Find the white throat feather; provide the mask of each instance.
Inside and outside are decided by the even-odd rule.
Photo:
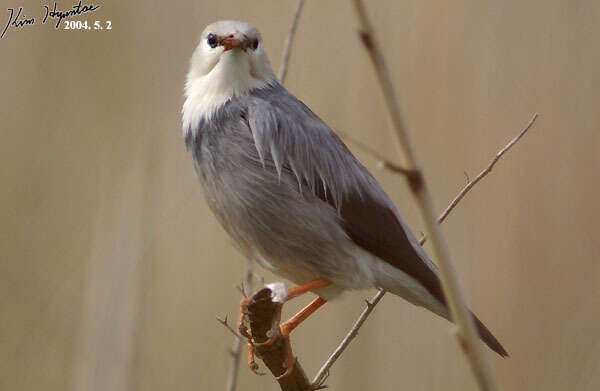
[[[244,51],[232,50],[221,54],[212,68],[208,73],[202,75],[194,65],[194,58],[192,58],[192,65],[187,77],[185,88],[186,99],[182,109],[183,119],[183,130],[184,136],[188,131],[197,132],[196,125],[201,119],[210,120],[219,108],[235,96],[242,96],[254,89],[264,88],[276,83],[276,79],[267,62],[262,66],[256,66]]]

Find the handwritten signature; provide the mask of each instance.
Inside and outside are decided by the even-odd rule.
[[[101,6],[90,4],[82,4],[82,0],[79,0],[77,4],[74,5],[69,9],[62,11],[57,9],[57,3],[54,2],[52,10],[46,5],[43,6],[45,10],[45,14],[41,24],[45,24],[48,19],[55,19],[57,20],[55,28],[58,28],[62,20],[67,18],[76,16],[97,10]],[[15,17],[15,8],[8,8],[9,17],[0,37],[3,38],[9,28],[22,28],[29,25],[34,25],[36,21],[34,17],[28,18],[26,17],[22,7],[19,7]]]

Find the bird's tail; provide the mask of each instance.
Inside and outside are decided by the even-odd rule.
[[[503,357],[509,357],[508,353],[496,338],[484,324],[480,321],[476,315],[471,312],[472,316],[473,316],[473,320],[478,331],[480,337],[483,342],[491,349]]]
[[[382,262],[376,263],[379,267],[376,271],[376,285],[395,294],[414,304],[425,308],[433,312],[439,316],[451,321],[446,299],[442,290],[441,283],[433,265],[421,247],[415,247],[415,256],[419,258],[412,263],[417,266],[420,262],[423,265],[422,272],[419,279],[412,277],[408,275],[400,269],[388,263]],[[486,343],[491,349],[503,357],[507,357],[508,353],[484,324],[471,312],[475,326],[482,341]],[[420,282],[425,280],[427,284]]]

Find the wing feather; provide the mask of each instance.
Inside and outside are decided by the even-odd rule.
[[[338,210],[343,228],[347,234],[357,245],[416,279],[439,301],[445,304],[440,282],[434,267],[402,220],[394,205],[377,182],[352,154],[336,134],[302,103],[282,88],[275,93],[255,96],[248,105],[248,124],[253,134],[256,148],[262,159],[266,158],[263,152],[268,151],[279,175],[284,168],[295,176],[301,188],[305,187],[322,200]]]
[[[446,307],[446,302],[435,266],[418,243],[392,202],[377,182],[332,130],[301,102],[279,85],[275,85],[273,89],[259,91],[254,94],[247,107],[247,120],[257,151],[264,166],[264,160],[270,157],[280,178],[283,171],[297,178],[300,193],[304,187],[337,210],[343,230],[355,244],[418,281],[429,293]],[[473,315],[481,337],[493,350],[504,357],[507,353],[490,331]],[[271,153],[267,158],[265,151]]]

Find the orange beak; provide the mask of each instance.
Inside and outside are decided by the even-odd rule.
[[[238,48],[245,49],[247,45],[245,41],[241,41],[231,36],[227,36],[229,37],[223,38],[220,42],[220,44],[224,47],[224,51],[226,51],[230,50],[234,48]]]

